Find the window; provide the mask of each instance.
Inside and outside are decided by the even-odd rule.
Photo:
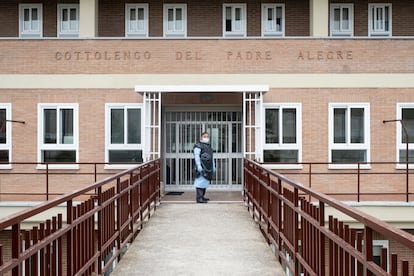
[[[353,4],[331,4],[330,11],[330,30],[331,36],[353,36]]]
[[[73,163],[78,162],[78,104],[39,104],[39,124],[39,155],[38,159],[40,162],[61,163]],[[73,164],[72,166],[68,166],[68,168],[74,168]],[[63,166],[55,166],[60,168]]]
[[[29,37],[36,38],[42,36],[42,4],[21,4],[19,10],[19,24],[20,36],[26,38],[31,38]]]
[[[164,7],[164,37],[186,37],[186,4],[165,4]]]
[[[330,148],[329,153],[329,162],[336,163],[350,164],[360,162],[369,162],[369,146],[370,142],[369,129],[370,129],[369,122],[369,104],[362,103],[360,104],[342,104],[337,103],[333,104],[330,104],[329,117],[329,144]]]
[[[106,162],[119,163],[131,163],[142,162],[142,139],[141,135],[142,131],[141,116],[141,105],[108,104],[107,103],[106,108]]]
[[[126,4],[126,37],[148,37],[148,4]]]
[[[223,4],[223,33],[225,37],[246,37],[246,4]]]
[[[391,4],[369,4],[369,36],[391,36],[392,27]]]
[[[372,240],[372,250],[373,258],[372,260],[376,265],[381,266],[382,250],[382,249],[386,249],[387,253],[385,257],[386,257],[385,264],[386,264],[385,271],[389,272],[390,270],[389,256],[390,254],[389,241],[387,240]],[[358,275],[357,264],[357,260],[355,260],[354,263],[355,270],[355,274],[353,275]],[[363,254],[365,254],[364,241],[363,239],[362,242]],[[356,247],[356,243],[355,241],[355,245]]]
[[[284,36],[284,4],[262,4],[262,36]]]
[[[414,103],[401,103],[397,105],[397,118],[401,118],[403,122],[404,126],[407,131],[407,136],[400,122],[396,122],[397,126],[397,158],[398,162],[406,162],[406,158],[407,158],[406,154],[407,138],[408,140],[408,148],[409,146],[408,155],[408,162],[414,162]],[[401,166],[405,168],[405,164]]]
[[[57,34],[61,37],[78,37],[79,35],[79,5],[77,4],[71,4],[69,5],[59,5],[58,8],[59,13],[58,16],[58,26],[59,34]]]
[[[5,168],[11,168],[12,167],[8,164],[1,164],[2,163],[6,163],[11,162],[11,132],[12,128],[11,123],[7,123],[6,120],[10,120],[11,118],[11,105],[9,104],[0,104],[0,165],[0,169]]]
[[[263,152],[264,162],[275,163],[294,163],[301,162],[301,104],[285,104],[281,105],[275,104],[270,104],[265,106],[265,129]]]
[[[382,250],[384,247],[387,251],[386,258],[386,269],[384,269],[388,272],[390,271],[389,268],[390,268],[389,263],[389,241],[387,240],[373,240],[373,262],[377,264],[379,267],[381,264],[381,260]]]

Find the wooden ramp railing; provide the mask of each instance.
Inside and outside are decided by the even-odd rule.
[[[254,219],[258,221],[262,232],[266,238],[275,248],[278,253],[279,262],[285,267],[289,275],[312,275],[316,276],[361,275],[414,275],[414,236],[402,230],[398,229],[326,195],[316,192],[273,171],[266,169],[256,162],[245,159],[244,164],[244,190],[245,200]],[[333,216],[329,216],[327,226],[325,210],[328,206],[336,211],[346,215],[363,227],[353,228]],[[381,253],[379,258],[374,259],[373,246],[375,239],[388,240],[390,245],[389,250],[385,247],[381,248]]]
[[[128,246],[134,239],[159,202],[160,196],[160,160],[154,160],[116,174],[82,189],[74,191],[11,216],[0,220],[0,234],[12,243],[7,245],[0,245],[0,275],[102,275],[108,273],[121,258]],[[27,220],[33,221],[44,216],[50,217],[41,221],[38,226],[33,226],[25,230]],[[63,205],[66,209],[66,214],[58,213],[50,215],[58,207]]]

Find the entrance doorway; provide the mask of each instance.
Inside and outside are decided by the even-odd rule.
[[[193,189],[193,183],[192,173],[193,169],[193,146],[199,139],[202,132],[207,131],[210,135],[210,142],[214,152],[214,159],[216,163],[217,170],[210,186],[211,189],[238,190],[242,190],[242,178],[243,152],[242,141],[243,133],[242,129],[243,120],[241,111],[171,111],[166,110],[163,117],[164,121],[163,133],[165,133],[164,146],[164,177],[166,190],[176,190]]]

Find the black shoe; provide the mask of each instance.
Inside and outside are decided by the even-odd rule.
[[[208,203],[208,201],[204,199],[199,199],[201,200],[197,200],[197,203]]]
[[[204,196],[203,200],[206,201],[210,201],[210,199],[209,198],[205,198]]]

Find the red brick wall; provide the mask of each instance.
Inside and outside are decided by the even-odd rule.
[[[393,16],[392,21],[392,32],[394,36],[414,36],[414,1],[409,0],[401,1],[396,1],[392,1],[392,12]]]
[[[368,7],[369,3],[392,3],[392,36],[414,36],[414,2],[409,0],[363,0],[359,1],[349,0],[331,0],[331,3],[354,3],[354,36],[368,36]]]
[[[19,22],[18,18],[19,18],[18,4],[13,1],[7,1],[9,2],[4,1],[0,1],[0,37],[18,37],[19,35]]]
[[[216,0],[210,1],[196,0],[187,4],[187,34],[189,37],[216,36],[222,36],[223,6],[224,3],[246,3],[247,9],[247,36],[261,36],[261,2],[253,0],[241,2],[237,0],[225,1]],[[125,35],[125,3],[131,2],[135,3],[146,2],[144,1],[112,1],[106,0],[99,3],[99,36],[104,37],[121,37]],[[299,1],[290,1],[286,3],[286,36],[309,36],[309,6],[308,1],[301,0]],[[186,3],[186,1],[151,1],[149,7],[149,37],[159,37],[163,36],[163,3]],[[267,1],[272,2],[284,3],[279,0],[277,1]]]
[[[310,36],[310,19],[309,14],[310,12],[309,1],[296,1],[292,0],[292,1],[285,2],[285,19],[286,17],[285,26],[285,30],[286,36]]]
[[[240,1],[236,0],[222,1],[223,0],[206,1],[198,0],[189,2],[187,6],[188,36],[222,36],[222,23],[223,19],[222,10],[223,3],[247,3],[247,36],[261,36],[261,2],[253,0]],[[176,1],[172,0],[164,1],[122,0],[118,1],[101,0],[98,6],[98,37],[125,37],[125,3],[149,3],[149,37],[163,37],[163,3],[186,3],[187,1]],[[368,36],[368,3],[392,3],[392,27],[394,36],[414,36],[414,2],[409,0],[364,0],[360,1],[346,0],[332,0],[331,3],[354,3],[354,36]],[[60,0],[56,1],[36,0],[19,0],[15,1],[0,1],[0,37],[15,37],[19,36],[18,23],[18,3],[43,3],[43,37],[56,37],[57,7],[57,3],[79,3],[79,0]],[[309,36],[309,1],[305,0],[294,1],[290,0],[274,0],[265,2],[285,3],[286,32],[286,36]]]
[[[98,8],[98,13],[99,17],[98,22],[98,36],[103,37],[121,37],[125,36],[125,1],[110,1],[107,0],[103,1],[99,1]]]

